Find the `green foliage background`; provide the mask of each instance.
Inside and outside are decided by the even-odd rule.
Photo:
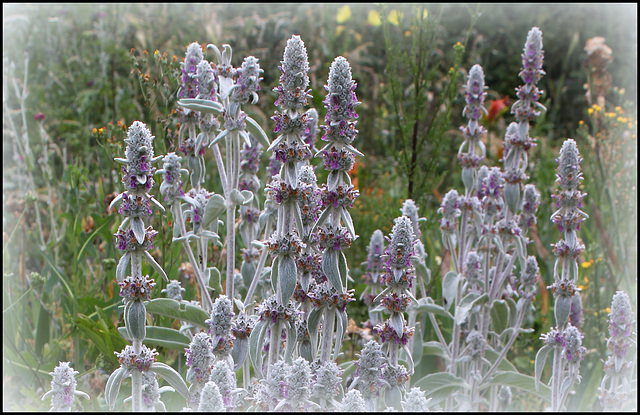
[[[3,4],[4,115],[3,120],[3,379],[4,409],[35,410],[49,409],[39,398],[51,386],[49,373],[59,361],[70,361],[79,373],[79,387],[94,397],[83,409],[99,409],[105,380],[117,363],[113,352],[126,344],[118,333],[120,301],[113,268],[117,254],[112,241],[119,214],[107,211],[109,196],[121,190],[113,157],[123,154],[124,127],[137,120],[147,123],[156,138],[156,155],[175,150],[177,119],[174,114],[179,63],[189,42],[231,44],[236,67],[246,55],[256,55],[264,71],[260,101],[249,114],[271,132],[278,68],[287,39],[300,34],[309,53],[312,104],[324,117],[323,101],[329,65],[340,54],[350,61],[360,101],[357,146],[366,156],[351,173],[361,193],[352,212],[359,237],[347,252],[357,295],[365,288],[361,278],[369,238],[376,228],[388,234],[412,183],[411,196],[427,219],[422,231],[432,277],[432,297],[439,300],[443,258],[436,212],[442,195],[452,188],[462,188],[456,154],[461,141],[462,88],[467,69],[476,63],[483,66],[491,100],[507,97],[514,103],[523,43],[531,26],[542,28],[545,54],[542,103],[549,109],[534,125],[531,136],[538,138],[528,172],[542,195],[536,245],[530,248],[540,261],[545,285],[550,284],[554,258],[548,246],[561,236],[549,223],[557,152],[564,138],[574,137],[583,156],[589,218],[580,231],[587,248],[582,260],[585,310],[585,343],[590,351],[583,365],[584,378],[573,401],[586,411],[599,408],[594,392],[601,378],[600,359],[605,357],[606,310],[616,289],[628,289],[635,305],[637,265],[637,126],[630,127],[632,138],[623,142],[624,128],[611,124],[596,137],[596,124],[584,95],[588,71],[584,46],[588,39],[602,35],[613,51],[614,61],[609,67],[615,86],[606,98],[611,107],[620,106],[635,120],[637,104],[637,4],[350,4],[348,17],[344,4]],[[541,312],[529,322],[536,331],[517,342],[510,359],[522,373],[530,373],[540,334],[553,322],[551,297],[541,293],[535,307]],[[169,275],[178,278],[182,260],[179,248],[171,246],[168,222],[158,215],[153,218],[160,240],[155,254]],[[499,165],[499,148],[505,127],[512,119],[508,111],[489,124],[488,164]],[[27,194],[24,187],[25,159],[21,159],[8,118],[14,119],[20,135],[26,136],[35,159],[26,168],[33,178],[33,189]],[[21,89],[27,72],[28,85],[23,112],[8,69],[14,63],[16,84]],[[544,409],[536,399],[522,392],[517,405],[526,410]],[[353,302],[348,315],[359,323],[366,319],[366,308]],[[166,363],[181,365],[179,351],[165,350]],[[52,176],[45,175],[37,162],[47,152]],[[611,159],[603,158],[595,144],[618,150]],[[410,138],[416,125],[421,148],[411,148]],[[438,361],[425,360],[424,374],[437,370]],[[215,174],[209,174],[206,188],[219,191]],[[168,318],[156,317],[155,325],[170,325]],[[41,124],[51,141],[47,144],[39,133]],[[33,118],[39,112],[46,116],[42,124]],[[407,162],[415,151],[414,170]],[[159,283],[153,296],[157,298],[164,284]],[[52,241],[41,250],[41,238]],[[55,199],[48,201],[47,184]],[[381,21],[369,19],[377,12]],[[57,241],[48,238],[56,230]],[[187,285],[187,297],[195,287]],[[319,168],[319,183],[325,180]]]

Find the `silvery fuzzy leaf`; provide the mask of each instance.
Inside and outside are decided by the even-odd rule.
[[[190,110],[197,111],[205,113],[221,114],[224,110],[223,106],[218,102],[205,99],[190,98],[190,99],[185,98],[178,100],[177,104],[181,106]]]
[[[336,318],[336,327],[335,348],[333,356],[333,360],[336,360],[340,352],[343,340],[345,335],[348,322],[346,312],[341,312],[334,310],[331,314],[331,318]]]
[[[424,348],[423,345],[423,339],[422,335],[421,322],[416,322],[414,329],[414,334],[412,338],[413,342],[411,345],[412,347],[410,351],[408,349],[407,353],[410,354],[413,364],[419,364],[421,360],[423,353]]]
[[[296,286],[297,278],[297,269],[295,259],[288,255],[282,256],[278,264],[278,284],[280,288],[281,297],[278,301],[282,304],[287,304],[292,296]]]
[[[352,218],[348,210],[343,206],[341,208],[340,206],[340,211],[342,219],[354,240],[357,238]]]
[[[262,145],[266,148],[270,147],[270,143],[268,138],[266,134],[259,124],[252,118],[247,116],[245,119],[248,131],[261,142]]]
[[[130,372],[125,370],[123,367],[119,367],[111,374],[107,381],[105,389],[105,399],[108,406],[110,410],[113,410],[117,399],[122,382],[128,375],[129,377]]]
[[[143,253],[147,260],[154,269],[163,277],[165,281],[169,281],[168,277],[163,269],[155,260],[148,251],[143,251]]]
[[[117,203],[123,199],[123,197],[124,193],[120,193],[115,197],[109,205],[109,208],[107,209],[111,210],[115,205]]]
[[[210,142],[208,147],[210,147],[218,143],[221,139],[226,137],[229,133],[229,130],[226,130],[226,129],[222,131]]]
[[[421,278],[426,286],[430,283],[430,275],[431,275],[430,271],[426,266],[426,265],[423,260],[422,262],[419,258],[414,261],[414,260],[411,261],[413,266],[414,266],[417,278]]]
[[[510,310],[508,304],[503,300],[495,300],[491,307],[490,313],[492,324],[493,330],[498,334],[500,334],[508,327],[510,319]]]
[[[292,355],[294,350],[297,343],[296,334],[296,328],[292,321],[288,321],[283,324],[287,325],[287,331],[286,346],[284,356],[284,361],[290,364],[292,360]]]
[[[249,135],[246,131],[242,130],[239,130],[238,133],[247,145],[247,146],[251,147],[251,140]]]
[[[248,190],[244,190],[240,191],[237,189],[233,189],[230,193],[229,198],[231,205],[241,205],[250,202],[253,197],[253,193]]]
[[[279,264],[280,260],[280,256],[276,256],[273,260],[271,267],[271,271],[270,280],[272,286],[273,292],[277,292],[278,276]]]
[[[322,262],[322,270],[325,274],[328,280],[337,291],[341,293],[343,292],[343,285],[339,269],[338,258],[338,252],[332,249],[325,251],[323,255]]]
[[[127,268],[130,262],[130,253],[126,252],[120,259],[116,268],[116,276],[117,282],[121,282],[123,281],[125,277],[127,272]]]
[[[327,178],[327,185],[328,191],[334,191],[340,182],[340,178],[342,177],[341,171],[332,170],[328,175]]]
[[[142,219],[138,217],[134,217],[136,218],[131,218],[130,223],[131,221],[131,229],[133,232],[135,236],[138,243],[139,244],[143,244],[145,237],[145,230],[144,223]]]
[[[517,212],[517,209],[519,205],[520,199],[520,189],[519,184],[507,183],[504,188],[504,199],[510,211],[513,213]]]
[[[202,227],[207,228],[212,221],[220,216],[226,209],[226,202],[223,196],[217,194],[213,194],[207,201],[201,221]]]
[[[398,411],[402,410],[401,402],[402,400],[402,393],[399,386],[394,386],[385,390],[385,394],[384,401],[388,408],[394,408]]]
[[[442,281],[442,289],[444,300],[444,308],[448,311],[450,307],[453,303],[455,299],[457,292],[459,280],[459,276],[453,271],[449,271],[444,277]]]
[[[339,251],[338,260],[338,265],[340,274],[345,286],[347,286],[349,281],[353,282],[349,275],[348,266],[345,254],[341,251]]]
[[[249,342],[247,338],[242,339],[235,339],[233,347],[231,353],[231,357],[233,358],[234,364],[234,370],[236,370],[242,366],[247,357],[249,345]]]
[[[299,344],[299,346],[298,351],[299,355],[309,362],[311,362],[310,363],[314,361],[314,355],[312,345],[313,344],[309,341],[304,341]]]
[[[268,321],[262,320],[263,321],[258,321],[251,333],[249,339],[249,355],[254,369],[256,373],[260,378],[264,378],[262,371],[262,350],[268,327]]]
[[[124,314],[125,325],[130,338],[140,340],[144,340],[146,336],[146,309],[144,303],[141,301],[137,300],[129,302],[125,305]]]
[[[188,400],[189,398],[189,390],[185,382],[179,373],[175,371],[172,367],[160,362],[155,362],[151,364],[150,370],[157,374],[170,384],[178,393]]]
[[[401,347],[404,352],[404,361],[409,364],[408,365],[408,370],[410,374],[414,374],[415,365],[413,356],[408,346],[409,345],[405,345]]]
[[[395,331],[397,336],[402,339],[404,328],[404,319],[402,314],[400,313],[393,312],[390,316],[388,321],[391,328]]]
[[[535,360],[534,370],[535,378],[535,386],[537,392],[540,384],[540,378],[549,354],[553,349],[550,345],[546,345],[539,349],[536,355]]]
[[[318,219],[310,231],[310,235],[311,234],[315,233],[316,229],[324,224],[324,223],[329,217],[331,212],[331,208],[326,208],[319,217]]]
[[[297,163],[291,162],[289,162],[284,164],[282,168],[284,171],[284,178],[285,182],[292,185],[292,186],[296,186],[298,181],[297,176]]]
[[[559,295],[555,300],[554,309],[555,313],[555,317],[557,326],[563,326],[566,322],[569,316],[570,312],[572,299],[568,296],[563,295]]]
[[[307,328],[310,335],[311,342],[315,344],[317,337],[318,328],[321,316],[322,316],[322,310],[317,308],[313,308],[309,313],[307,319]]]
[[[304,228],[301,215],[300,206],[296,203],[295,203],[292,209],[294,214],[294,218],[296,229],[298,233],[298,235],[303,236],[304,236]]]
[[[464,323],[473,308],[477,306],[481,305],[487,302],[489,298],[487,293],[481,295],[472,292],[468,294],[456,305],[454,319],[456,324],[460,325]]]
[[[245,287],[249,287],[254,277],[256,268],[254,263],[250,262],[243,261],[240,270]]]

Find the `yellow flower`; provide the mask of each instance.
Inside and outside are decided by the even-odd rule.
[[[426,19],[427,19],[428,15],[428,10],[425,8],[423,12],[423,20]]]
[[[599,112],[603,109],[602,108],[596,104],[593,104],[592,108],[596,111]]]
[[[340,25],[336,26],[336,35],[338,36],[343,32],[344,28],[344,26],[343,25]]]
[[[593,108],[589,108],[588,111],[588,115],[591,116],[593,115],[594,111],[594,109]]]
[[[92,131],[93,134],[97,134],[98,131],[97,128],[94,127]]]
[[[623,88],[622,88],[618,91],[620,95],[623,95],[625,93],[625,89]]]
[[[351,12],[350,7],[349,5],[345,5],[338,9],[338,11],[336,21],[339,23],[343,23],[349,20],[351,16]]]
[[[368,24],[372,26],[376,27],[381,25],[381,19],[379,13],[375,10],[370,10],[368,14],[367,21]]]
[[[394,25],[397,26],[399,25],[399,20],[401,17],[401,15],[394,9],[389,13],[388,18],[389,22]]]
[[[581,265],[583,269],[585,269],[589,268],[592,264],[592,262],[588,261],[586,261],[581,264]]]
[[[583,125],[584,123],[583,119],[582,121],[581,119],[579,122],[579,125]]]

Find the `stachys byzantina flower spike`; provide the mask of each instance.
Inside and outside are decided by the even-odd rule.
[[[76,390],[77,381],[75,377],[79,372],[74,370],[68,362],[61,362],[55,367],[54,371],[49,373],[52,377],[51,386],[51,390],[45,393],[41,400],[51,397],[51,407],[50,411],[55,412],[69,412],[73,410],[76,395],[90,400],[89,394]]]

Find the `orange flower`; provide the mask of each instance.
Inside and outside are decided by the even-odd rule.
[[[495,100],[490,101],[490,106],[488,112],[487,119],[489,123],[493,122],[493,121],[508,109],[507,107],[509,103],[509,98],[510,97],[506,96],[501,99]]]

